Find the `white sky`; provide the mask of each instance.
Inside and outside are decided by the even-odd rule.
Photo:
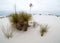
[[[0,0],[0,11],[10,10],[13,11],[14,9],[14,5],[16,2],[17,9],[18,11],[22,10],[25,11],[23,10],[28,11],[29,11],[29,3],[32,3],[33,4],[32,11],[36,11],[36,10],[40,11],[44,11],[55,12],[59,12],[60,10],[60,0]]]

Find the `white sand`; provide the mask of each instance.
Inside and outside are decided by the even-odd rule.
[[[39,24],[48,24],[49,30],[48,28],[48,32],[42,37],[40,36],[40,32],[38,31],[40,31],[39,27],[34,28],[32,29],[33,28],[27,29],[29,30],[25,32],[19,31],[15,31],[15,33],[13,37],[9,39],[5,38],[2,32],[1,31],[2,27],[2,23],[5,27],[6,28],[10,28],[10,23],[8,18],[0,19],[0,43],[60,43],[60,17],[53,16],[43,15],[39,16],[41,15],[34,15],[33,17],[33,21],[35,21]]]

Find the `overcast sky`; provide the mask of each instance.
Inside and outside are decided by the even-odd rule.
[[[10,11],[8,10],[13,11],[14,11],[14,5],[16,2],[16,8],[18,11],[22,11],[20,10],[25,11],[29,11],[29,3],[32,3],[33,4],[32,11],[42,11],[55,12],[60,12],[60,0],[0,0],[0,11]]]

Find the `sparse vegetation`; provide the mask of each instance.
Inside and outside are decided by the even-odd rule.
[[[2,25],[2,31],[5,37],[9,39],[10,37],[11,39],[13,35],[13,31],[9,28],[4,29],[6,28]]]
[[[40,25],[36,22],[33,22],[33,27],[36,28],[34,27],[38,26]]]
[[[40,30],[41,36],[45,35],[43,34],[47,32],[48,26],[49,25],[40,25]]]
[[[27,29],[29,25],[28,23],[32,16],[30,16],[32,15],[24,12],[22,12],[16,15],[17,14],[14,14],[10,15],[10,20],[18,30],[22,30],[27,31]]]

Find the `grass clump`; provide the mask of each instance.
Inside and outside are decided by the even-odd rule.
[[[12,24],[13,23],[15,27],[19,30],[22,30],[27,31],[27,29],[29,25],[29,23],[28,25],[29,21],[31,18],[32,17],[31,14],[25,13],[26,12],[21,12],[18,14],[13,14],[10,16],[10,20]]]
[[[9,28],[5,28],[2,24],[2,31],[4,35],[7,39],[12,38],[13,34],[13,33],[12,29]]]
[[[48,26],[49,25],[40,25],[40,30],[41,36],[45,35],[43,34],[47,32]]]

